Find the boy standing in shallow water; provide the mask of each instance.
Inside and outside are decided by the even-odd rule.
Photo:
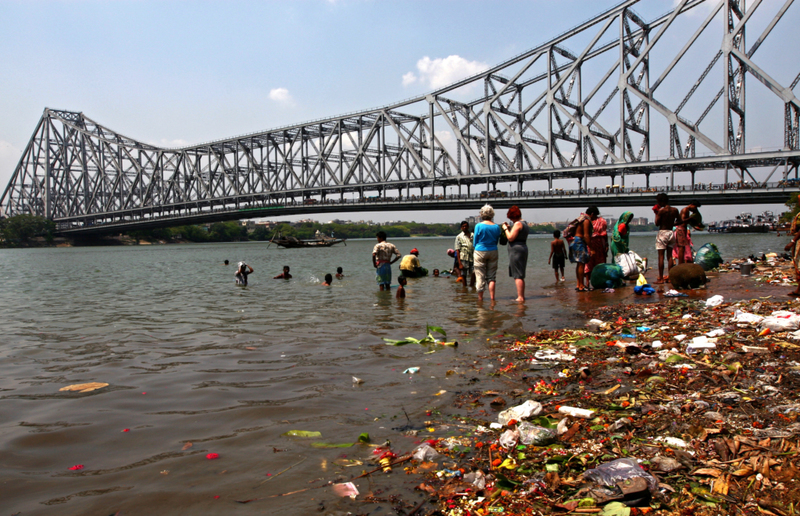
[[[401,274],[398,278],[398,286],[396,296],[397,299],[402,299],[406,297],[405,289],[404,288],[407,283],[406,277],[402,275]]]
[[[552,263],[556,281],[559,282],[559,268],[560,270],[561,277],[560,281],[565,281],[564,272],[565,267],[566,247],[564,241],[560,239],[561,234],[560,230],[555,230],[553,234],[554,239],[551,243],[551,251],[548,260],[548,264]]]

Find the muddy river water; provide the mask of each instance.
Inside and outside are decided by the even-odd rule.
[[[370,258],[374,240],[356,240],[328,249],[285,250],[257,243],[84,248],[0,249],[0,506],[3,514],[105,515],[112,514],[307,514],[319,511],[388,514],[320,489],[274,498],[267,497],[354,476],[371,467],[367,447],[315,449],[310,442],[347,443],[366,431],[377,444],[388,439],[399,453],[412,450],[415,442],[398,429],[407,424],[423,425],[427,410],[446,411],[456,393],[472,380],[469,371],[495,367],[487,357],[494,336],[583,324],[586,308],[635,300],[630,287],[611,294],[574,292],[570,266],[567,282],[557,284],[547,263],[550,237],[531,237],[526,304],[514,304],[515,289],[507,274],[505,250],[501,250],[497,303],[478,303],[476,293],[446,278],[411,279],[404,302],[377,290]],[[695,243],[716,242],[725,259],[781,249],[787,240],[773,235],[719,235],[697,234]],[[446,269],[452,264],[445,251],[454,244],[452,238],[394,239],[403,254],[417,246],[424,267]],[[691,296],[704,299],[716,293],[741,298],[781,293],[789,289],[757,289],[751,280],[728,274]],[[381,338],[423,337],[426,324],[441,326],[460,346],[432,350],[418,345],[386,346]],[[222,266],[223,260],[248,262],[255,270],[246,289],[234,286],[232,266]],[[633,235],[630,246],[655,264],[654,235]],[[66,385],[102,381],[110,386],[84,394],[58,391]],[[323,275],[343,266],[346,277],[328,288],[320,285]],[[323,437],[311,440],[282,436],[289,430],[320,431]],[[288,281],[270,279],[289,264],[295,277]],[[365,461],[364,465],[344,469],[342,459]],[[421,367],[418,374],[403,374],[408,367]],[[261,499],[243,506],[235,500]],[[657,295],[637,302],[659,302]],[[407,482],[400,471],[396,484]]]

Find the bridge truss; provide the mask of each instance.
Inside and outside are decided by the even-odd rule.
[[[665,174],[671,187],[676,173],[689,173],[693,187],[696,171],[723,170],[715,182],[763,184],[798,176],[800,157],[800,102],[795,94],[800,78],[800,61],[792,57],[758,60],[772,52],[757,52],[767,43],[780,38],[778,49],[800,48],[796,27],[780,23],[793,9],[794,1],[730,0],[681,0],[673,10],[647,21],[632,8],[646,7],[648,0],[627,0],[540,46],[474,76],[431,93],[385,107],[178,149],[159,148],[121,135],[76,112],[46,108],[0,201],[0,209],[7,215],[30,213],[54,219],[65,232],[209,220],[266,214],[288,202],[326,203],[338,197],[346,209],[347,200],[391,197],[407,204],[412,193],[437,192],[474,186],[492,193],[498,183],[515,183],[517,195],[529,188],[552,193],[554,181],[571,180],[581,196],[591,197],[590,178],[601,177],[624,184],[626,176],[642,176],[648,190],[652,174]],[[770,153],[747,148],[748,127],[757,127],[757,144],[772,136]],[[768,171],[757,178],[751,170],[761,167]],[[547,186],[530,186],[541,180]]]

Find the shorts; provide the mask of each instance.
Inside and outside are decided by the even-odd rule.
[[[474,274],[474,264],[475,263],[471,262],[462,261],[461,264],[462,264],[462,268],[460,270],[460,276],[465,277],[469,276],[473,274]]]
[[[391,284],[392,275],[391,270],[390,262],[386,262],[379,265],[376,270],[376,280],[379,285],[385,285],[387,286]]]
[[[665,250],[668,248],[673,248],[676,244],[675,239],[674,232],[670,230],[659,230],[656,239],[656,250]]]
[[[570,263],[580,263],[587,264],[590,260],[590,254],[585,241],[580,237],[575,237],[569,247],[570,255]]]
[[[566,260],[564,254],[554,254],[551,261],[553,269],[564,269]]]

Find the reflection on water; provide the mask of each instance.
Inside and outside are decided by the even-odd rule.
[[[349,442],[365,430],[378,442],[388,438],[404,452],[414,443],[393,430],[407,414],[419,425],[427,409],[451,405],[450,393],[436,398],[434,393],[468,388],[469,374],[447,376],[445,370],[469,372],[484,366],[487,337],[576,324],[587,307],[623,300],[622,295],[576,294],[570,281],[556,284],[547,262],[550,236],[532,237],[525,304],[514,303],[514,284],[507,276],[507,256],[501,251],[496,302],[478,302],[474,291],[445,277],[408,280],[407,299],[397,300],[394,291],[378,292],[371,263],[372,241],[357,241],[327,249],[274,249],[261,243],[103,248],[0,250],[0,317],[4,327],[0,356],[0,445],[2,453],[3,507],[8,513],[39,514],[180,513],[231,514],[232,500],[253,498],[307,487],[310,480],[352,473],[322,468],[343,454],[341,450],[312,449],[307,441],[280,436],[289,429],[320,430],[326,442]],[[782,248],[786,240],[772,235],[713,235],[726,258]],[[302,514],[317,510],[319,503],[344,504],[321,492],[317,495],[238,507],[240,512]],[[453,239],[395,239],[402,253],[418,246],[425,267],[449,269],[453,261],[445,255]],[[432,352],[419,346],[387,347],[381,338],[423,337],[426,324],[441,326],[461,345]],[[255,269],[246,288],[233,286],[233,266],[222,266],[223,260],[248,262]],[[109,382],[109,388],[84,394],[59,392],[62,386],[92,381]],[[654,263],[653,235],[633,235],[631,246]],[[328,288],[319,286],[322,276],[342,265],[346,276]],[[289,281],[270,279],[289,264],[296,278]],[[422,367],[419,375],[402,375],[409,366]],[[351,457],[367,459],[368,451],[352,450]],[[210,451],[222,457],[214,462],[204,458]],[[282,471],[279,482],[264,481]],[[365,380],[354,387],[352,375]]]

